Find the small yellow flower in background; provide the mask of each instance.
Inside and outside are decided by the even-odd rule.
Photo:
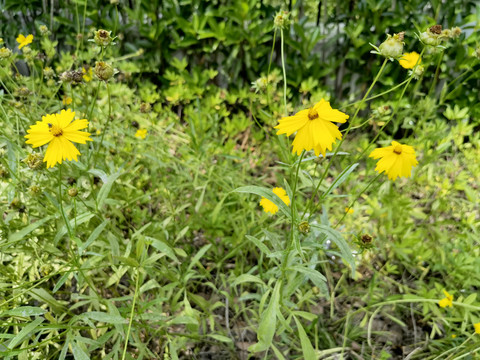
[[[410,177],[412,168],[418,164],[414,148],[408,145],[403,145],[395,141],[392,141],[392,145],[386,147],[374,149],[369,156],[375,159],[380,159],[377,163],[375,170],[380,173],[385,172],[388,176],[389,179],[394,180],[398,177]]]
[[[19,43],[19,44],[18,48],[21,49],[25,46],[29,45],[33,40],[33,36],[34,35],[30,34],[26,37],[22,34],[20,34],[16,39],[17,43]]]
[[[266,213],[269,213],[274,214],[278,212],[278,206],[273,203],[273,202],[269,200],[264,197],[261,198],[260,204],[263,208]],[[279,187],[276,187],[271,191],[280,198],[287,206],[290,204],[290,200],[284,189]]]
[[[279,120],[279,124],[274,128],[278,130],[276,135],[285,134],[289,136],[297,131],[293,144],[292,153],[301,154],[302,150],[314,150],[317,157],[320,153],[325,157],[327,150],[331,150],[333,145],[337,139],[341,139],[342,135],[338,128],[333,122],[345,123],[349,116],[331,107],[329,102],[322,99],[310,109],[302,110],[292,116],[285,117]]]
[[[142,138],[140,139],[145,139],[148,131],[146,130],[148,129],[138,129],[135,134],[135,137]]]
[[[345,211],[347,214],[352,214],[354,213],[354,209],[347,207],[346,206]]]
[[[446,306],[452,307],[453,303],[453,295],[449,294],[447,291],[443,290],[443,292],[445,296],[445,298],[444,298],[439,301],[439,306],[443,308],[448,307]]]
[[[475,332],[476,334],[480,334],[480,321],[479,323],[475,323],[474,326]]]
[[[420,55],[416,52],[414,51],[409,53],[404,53],[402,57],[399,59],[399,63],[403,68],[408,69],[413,69],[417,63],[417,59],[419,65],[421,62]]]
[[[74,120],[75,114],[71,109],[63,110],[58,114],[51,114],[43,116],[41,121],[37,121],[35,125],[31,125],[25,137],[27,139],[26,144],[32,144],[33,148],[39,147],[48,143],[49,144],[44,157],[44,162],[47,162],[47,168],[50,168],[59,163],[61,164],[63,160],[73,160],[77,161],[77,157],[81,154],[72,142],[84,144],[88,141],[93,141],[90,137],[90,133],[78,130],[85,129],[88,125],[88,120],[84,119],[78,120]]]
[[[72,102],[72,98],[67,96],[63,96],[62,100],[62,104],[65,105],[70,105]]]
[[[85,82],[89,82],[92,81],[93,77],[93,71],[92,67],[89,67],[88,70],[84,67],[82,67],[83,78]]]
[[[453,339],[457,337],[457,335],[456,334],[452,334],[451,337]]]

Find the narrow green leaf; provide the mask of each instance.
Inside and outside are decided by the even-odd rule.
[[[233,287],[246,282],[251,283],[256,283],[266,286],[266,285],[261,279],[256,276],[249,274],[243,274],[239,276],[238,276],[232,284]]]
[[[233,192],[242,193],[248,193],[258,195],[264,197],[272,202],[277,205],[280,210],[285,215],[290,219],[291,217],[291,211],[289,207],[270,189],[265,188],[256,186],[244,186],[246,187],[241,187],[234,190]]]
[[[41,220],[36,221],[17,232],[10,235],[8,239],[8,241],[6,245],[22,240],[25,236],[32,232],[41,226],[45,223],[51,220],[55,216],[49,216]]]
[[[360,163],[354,163],[343,170],[341,174],[335,179],[331,185],[323,195],[322,197],[324,198],[328,196],[334,190],[342,184],[355,169],[359,164]]]
[[[213,245],[209,244],[201,248],[193,258],[188,267],[188,270],[191,270],[195,264],[199,263],[199,261],[203,256],[210,248]]]
[[[277,311],[278,311],[279,303],[280,281],[277,281],[271,297],[270,302],[266,310],[262,313],[260,318],[260,322],[257,333],[258,343],[253,345],[248,349],[254,352],[259,352],[267,350],[271,346],[272,342],[276,329]]]
[[[252,236],[248,235],[245,235],[246,238],[255,244],[260,251],[267,255],[269,255],[271,252],[265,244],[256,238]]]
[[[82,254],[99,236],[109,222],[109,220],[106,220],[103,222],[95,228],[88,238],[86,242],[79,248],[79,254]]]
[[[35,331],[38,327],[45,319],[42,317],[38,317],[33,321],[26,326],[9,342],[8,347],[10,349],[12,349],[26,338],[31,332]]]
[[[128,323],[128,321],[122,317],[120,316],[110,314],[102,312],[96,311],[90,311],[92,312],[87,312],[82,315],[85,316],[92,320],[105,323],[114,324],[124,324]]]
[[[151,242],[151,244],[154,248],[163,253],[171,259],[179,263],[178,259],[175,254],[174,250],[166,243],[160,240],[151,237],[145,236],[145,239]]]
[[[103,183],[102,187],[101,187],[97,197],[97,200],[98,208],[102,207],[109,194],[114,183],[116,179],[122,175],[121,171],[116,173],[111,175],[107,177],[107,181]]]
[[[22,306],[24,307],[19,307],[3,312],[0,316],[10,315],[11,316],[18,316],[22,317],[37,316],[45,314],[47,311],[44,309],[38,307],[26,306]]]
[[[90,356],[84,352],[82,348],[76,343],[78,342],[73,341],[72,343],[71,341],[72,351],[73,355],[75,360],[90,360]]]
[[[298,319],[294,316],[294,319],[296,323],[300,339],[303,355],[303,359],[306,360],[316,360],[317,358],[315,352],[311,343],[302,325]]]
[[[314,284],[316,286],[321,289],[324,289],[326,284],[327,280],[324,275],[317,271],[317,270],[304,266],[300,265],[297,265],[289,269],[300,272],[306,275]]]

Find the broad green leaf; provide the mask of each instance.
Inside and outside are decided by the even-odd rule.
[[[316,360],[317,358],[315,354],[315,352],[311,343],[302,325],[298,319],[294,316],[294,319],[296,323],[298,331],[302,349],[303,355],[303,359],[306,360]]]
[[[289,207],[270,189],[265,188],[256,186],[244,186],[246,187],[241,187],[234,190],[233,192],[242,193],[248,193],[258,195],[264,197],[269,200],[273,202],[285,216],[286,215],[290,220],[291,216],[291,211]]]

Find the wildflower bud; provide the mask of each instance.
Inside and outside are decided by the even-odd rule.
[[[68,195],[71,197],[76,197],[78,194],[78,189],[75,187],[71,187],[68,191]]]
[[[31,55],[32,51],[32,49],[30,47],[26,46],[22,48],[22,51],[25,56],[27,56]]]
[[[54,71],[53,69],[49,67],[45,67],[43,73],[45,78],[48,79],[52,79],[55,75]]]
[[[28,97],[31,93],[31,91],[26,87],[19,87],[16,92],[19,97]]]
[[[82,33],[78,33],[76,36],[76,38],[79,42],[80,41],[83,39],[84,35]]]
[[[275,15],[274,20],[274,28],[277,29],[284,29],[289,25],[290,21],[290,14],[286,11],[280,11]]]
[[[107,64],[106,62],[100,61],[96,62],[95,71],[96,76],[101,80],[107,81],[108,80],[114,75],[114,71],[111,65]]]
[[[119,0],[110,0],[110,4],[114,5],[118,5],[119,4]]]
[[[304,221],[300,223],[298,227],[299,231],[304,234],[308,234],[310,230],[310,226],[308,222],[306,221]]]
[[[444,39],[451,38],[451,33],[452,33],[450,29],[445,29],[440,33],[440,37]]]
[[[387,34],[387,38],[379,47],[380,53],[387,58],[393,59],[398,58],[402,55],[403,51],[404,41],[403,43],[404,36],[404,32],[402,32],[393,35]]]
[[[39,154],[33,153],[31,154],[29,154],[25,160],[24,158],[24,161],[28,166],[30,169],[35,170],[39,170],[43,168],[44,164],[43,160],[43,156]]]
[[[423,75],[424,71],[424,66],[422,65],[416,65],[418,66],[414,69],[409,71],[409,75],[412,76],[413,74],[413,78],[416,80],[417,80]]]
[[[255,93],[261,92],[265,92],[267,89],[268,84],[268,80],[266,77],[262,77],[256,80],[257,81],[252,82],[252,89],[256,90],[255,91]]]
[[[457,38],[461,35],[462,31],[459,27],[455,27],[451,29],[450,37],[453,39]]]
[[[151,110],[151,105],[148,103],[141,103],[140,108],[140,112],[143,113],[149,113]]]
[[[420,40],[426,45],[435,46],[439,45],[443,37],[441,36],[442,32],[442,26],[440,25],[434,25],[428,29],[424,32],[420,34]]]
[[[42,190],[42,188],[40,186],[36,185],[31,185],[29,188],[29,190],[30,194],[34,196],[39,194]]]
[[[49,31],[47,26],[43,25],[42,24],[39,28],[39,30],[42,36],[45,36],[49,34]]]
[[[478,59],[480,59],[480,47],[478,49],[477,47],[474,53],[474,56]]]
[[[71,71],[71,80],[73,84],[78,84],[82,82],[83,80],[83,72],[80,70],[76,70],[78,71]]]
[[[313,294],[318,295],[320,292],[319,288],[315,286],[311,288],[313,289],[312,290]]]
[[[0,49],[0,59],[7,59],[12,55],[12,51],[9,49],[4,47]]]
[[[363,244],[371,244],[373,241],[373,239],[371,235],[367,234],[363,234],[360,239]]]
[[[94,36],[94,40],[97,45],[104,47],[109,46],[113,39],[110,35],[111,35],[111,31],[108,31],[101,29],[97,31],[96,31]]]

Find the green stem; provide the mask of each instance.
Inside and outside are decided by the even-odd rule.
[[[139,288],[139,282],[140,274],[139,269],[137,266],[136,279],[135,289],[130,316],[129,323],[126,336],[124,348],[122,358],[122,360],[125,360],[127,351],[129,338],[133,321],[135,306]]]
[[[63,165],[61,164],[59,165],[58,176],[58,200],[60,208],[61,213],[65,223],[70,239],[73,239],[73,233],[69,222],[66,215],[63,207],[62,186],[62,169]]]
[[[480,72],[480,69],[478,69],[468,77],[465,79],[451,91],[448,93],[441,99],[440,104],[441,106],[444,102],[444,101],[448,99],[451,94],[452,94],[460,87],[466,82],[472,78],[478,73]],[[467,74],[466,73],[471,70],[470,68],[468,71],[461,75]],[[450,84],[446,86],[448,87]]]
[[[370,141],[366,148],[359,154],[355,160],[357,163],[359,159],[363,157],[363,156],[372,144],[375,143],[383,131],[385,127],[389,124],[396,114],[399,108],[400,103],[411,81],[413,80],[416,67],[417,67],[422,56],[425,50],[425,48],[424,48],[421,53],[419,57],[419,59],[412,70],[412,74],[405,85],[400,96],[397,101],[395,107],[392,112],[392,113],[389,118],[385,123],[380,129],[379,131],[372,141]]]
[[[351,209],[354,205],[360,196],[364,193],[365,193],[368,188],[378,179],[381,174],[380,172],[377,176],[372,179],[362,191],[357,194],[357,195],[348,207],[348,209]],[[334,227],[334,229],[336,229],[346,216],[348,212],[346,211],[345,210],[343,217],[338,221]]]
[[[101,138],[100,143],[97,150],[96,155],[98,155],[103,144],[104,138],[107,131],[110,123],[111,121],[111,96],[110,89],[107,82],[105,82],[108,98],[108,113],[107,120],[105,125],[105,129],[102,130],[102,134]],[[95,156],[94,155],[93,168],[95,168],[97,156]]]
[[[269,90],[270,80],[269,82],[270,76],[269,78],[271,66],[273,58],[274,49],[276,40],[276,30],[274,30],[274,33],[272,47],[271,51],[270,56],[267,73],[267,85],[266,89],[267,95],[267,104],[269,109],[270,107],[270,99]],[[282,48],[283,50],[283,45]]]
[[[287,81],[285,64],[284,49],[284,40],[283,29],[281,29],[281,55],[282,67],[284,82],[284,95],[283,93],[284,101],[284,112],[286,116],[288,115],[287,102],[286,91],[287,93]]]
[[[430,96],[433,92],[437,83],[439,76],[440,68],[441,64],[444,54],[443,50],[442,53],[439,55],[435,73],[433,81],[429,90],[428,96]]]
[[[360,110],[367,99],[374,86],[380,77],[386,66],[388,59],[386,58],[376,76],[362,99],[355,112],[352,119],[349,124],[345,133],[340,141],[339,145],[337,146],[333,155],[330,159],[325,170],[312,195],[308,202],[304,212],[302,215],[302,220],[309,210],[312,205],[320,187],[327,175],[330,167],[336,157],[339,150],[344,140],[348,134],[352,127],[357,117]],[[318,206],[315,206],[310,213],[309,220],[315,212]]]
[[[305,150],[303,150],[298,161],[295,175],[294,180],[292,192],[292,197],[290,206],[291,208],[291,224],[290,239],[287,246],[282,263],[281,268],[281,276],[282,282],[281,286],[283,287],[283,282],[285,278],[285,274],[289,256],[292,249],[292,246],[294,242],[294,238],[296,226],[296,215],[297,213],[295,203],[295,199],[299,175],[299,171],[303,158],[305,154]]]

